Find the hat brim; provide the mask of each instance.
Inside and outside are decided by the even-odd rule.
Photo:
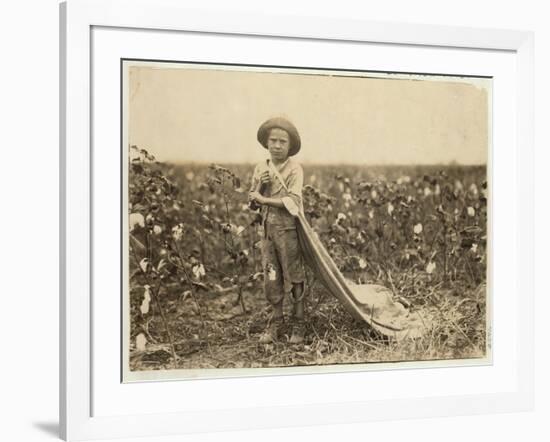
[[[295,126],[285,118],[277,117],[268,120],[263,123],[258,130],[257,137],[258,142],[266,149],[268,148],[267,142],[271,129],[276,128],[284,130],[288,133],[290,140],[290,144],[291,144],[288,155],[291,156],[295,155],[301,150],[301,140],[298,132]]]

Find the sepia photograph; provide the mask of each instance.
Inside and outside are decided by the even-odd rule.
[[[490,77],[409,73],[126,59],[121,61],[121,124],[122,340],[123,382],[154,380],[248,376],[354,370],[476,365],[491,363],[490,208],[492,81]]]

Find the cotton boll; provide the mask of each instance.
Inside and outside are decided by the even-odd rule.
[[[177,241],[181,239],[183,235],[183,224],[181,223],[172,228],[172,235],[173,239]]]
[[[149,311],[151,298],[150,291],[150,287],[149,285],[145,285],[144,298],[140,307],[140,310],[143,315],[147,314]]]
[[[140,213],[131,213],[129,216],[129,228],[130,232],[132,232],[136,226],[144,227],[145,225],[145,220],[144,216]]]
[[[203,265],[202,263],[194,266],[193,265],[192,271],[196,279],[200,279],[205,276],[206,273]]]
[[[136,349],[139,351],[145,351],[146,349],[147,344],[147,340],[144,334],[142,333],[141,333],[136,336],[135,344],[136,342]]]

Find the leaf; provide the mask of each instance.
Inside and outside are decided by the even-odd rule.
[[[148,259],[146,258],[144,258],[140,261],[139,265],[143,273],[146,273],[148,266]]]
[[[432,261],[431,261],[427,264],[426,269],[426,273],[431,274],[432,274],[436,267],[436,263]]]
[[[166,261],[163,257],[159,262],[159,264],[157,266],[157,271],[159,271],[166,266]]]
[[[211,289],[205,284],[200,282],[194,281],[193,280],[192,284],[197,287],[205,291],[209,291]]]

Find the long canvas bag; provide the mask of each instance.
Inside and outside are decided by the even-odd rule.
[[[309,224],[302,209],[290,198],[286,196],[281,199],[288,212],[296,218],[298,236],[304,259],[318,279],[331,294],[338,299],[350,314],[357,319],[365,322],[384,336],[400,339],[407,337],[414,338],[423,336],[428,326],[418,312],[411,312],[400,303],[393,300],[393,293],[385,287],[373,284],[356,284],[346,279],[336,265],[316,233]],[[280,182],[283,188],[288,192],[288,188],[279,172],[273,165],[271,161],[267,160],[268,168]]]

